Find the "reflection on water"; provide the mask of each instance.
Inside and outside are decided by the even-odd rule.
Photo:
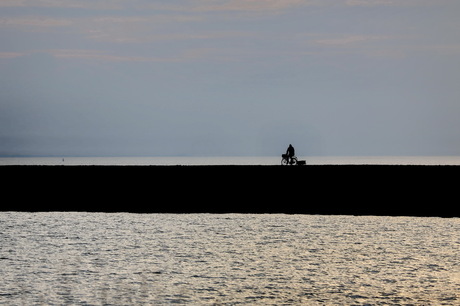
[[[451,305],[460,303],[459,235],[460,219],[389,217],[317,216],[301,215],[249,215],[237,214],[219,215],[197,214],[185,215],[163,214],[47,213],[8,213],[0,213],[0,269],[3,278],[0,287],[0,303],[9,305],[20,304],[165,304],[169,303],[198,304],[332,304],[416,304]]]

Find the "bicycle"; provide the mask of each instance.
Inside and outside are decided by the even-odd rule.
[[[295,156],[294,156],[290,158],[289,157],[287,154],[282,154],[281,166],[282,165],[297,165],[298,163],[297,157]]]

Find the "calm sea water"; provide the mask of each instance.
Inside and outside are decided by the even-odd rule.
[[[0,165],[280,165],[281,157],[272,156],[270,157],[8,157],[0,158]],[[305,160],[307,164],[313,165],[344,164],[368,164],[407,165],[460,165],[460,156],[374,156],[340,157],[308,156],[306,157],[299,157],[299,160]]]
[[[64,305],[154,305],[175,304],[200,305],[460,305],[460,219],[356,216],[205,214],[121,214],[60,212],[39,213],[1,212],[0,217],[0,270],[2,274],[0,285],[0,305]]]

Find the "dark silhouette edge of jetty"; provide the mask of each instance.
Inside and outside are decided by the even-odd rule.
[[[4,185],[4,202],[1,211],[74,211],[152,213],[276,213],[299,214],[354,215],[456,217],[460,217],[457,201],[458,193],[455,179],[460,173],[460,166],[386,165],[305,165],[301,167],[290,166],[238,165],[179,166],[1,166],[0,170],[7,179]]]

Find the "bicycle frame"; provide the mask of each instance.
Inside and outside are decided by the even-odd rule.
[[[282,165],[296,165],[298,162],[297,157],[295,156],[288,158],[290,157],[286,154],[282,154],[281,166]]]

